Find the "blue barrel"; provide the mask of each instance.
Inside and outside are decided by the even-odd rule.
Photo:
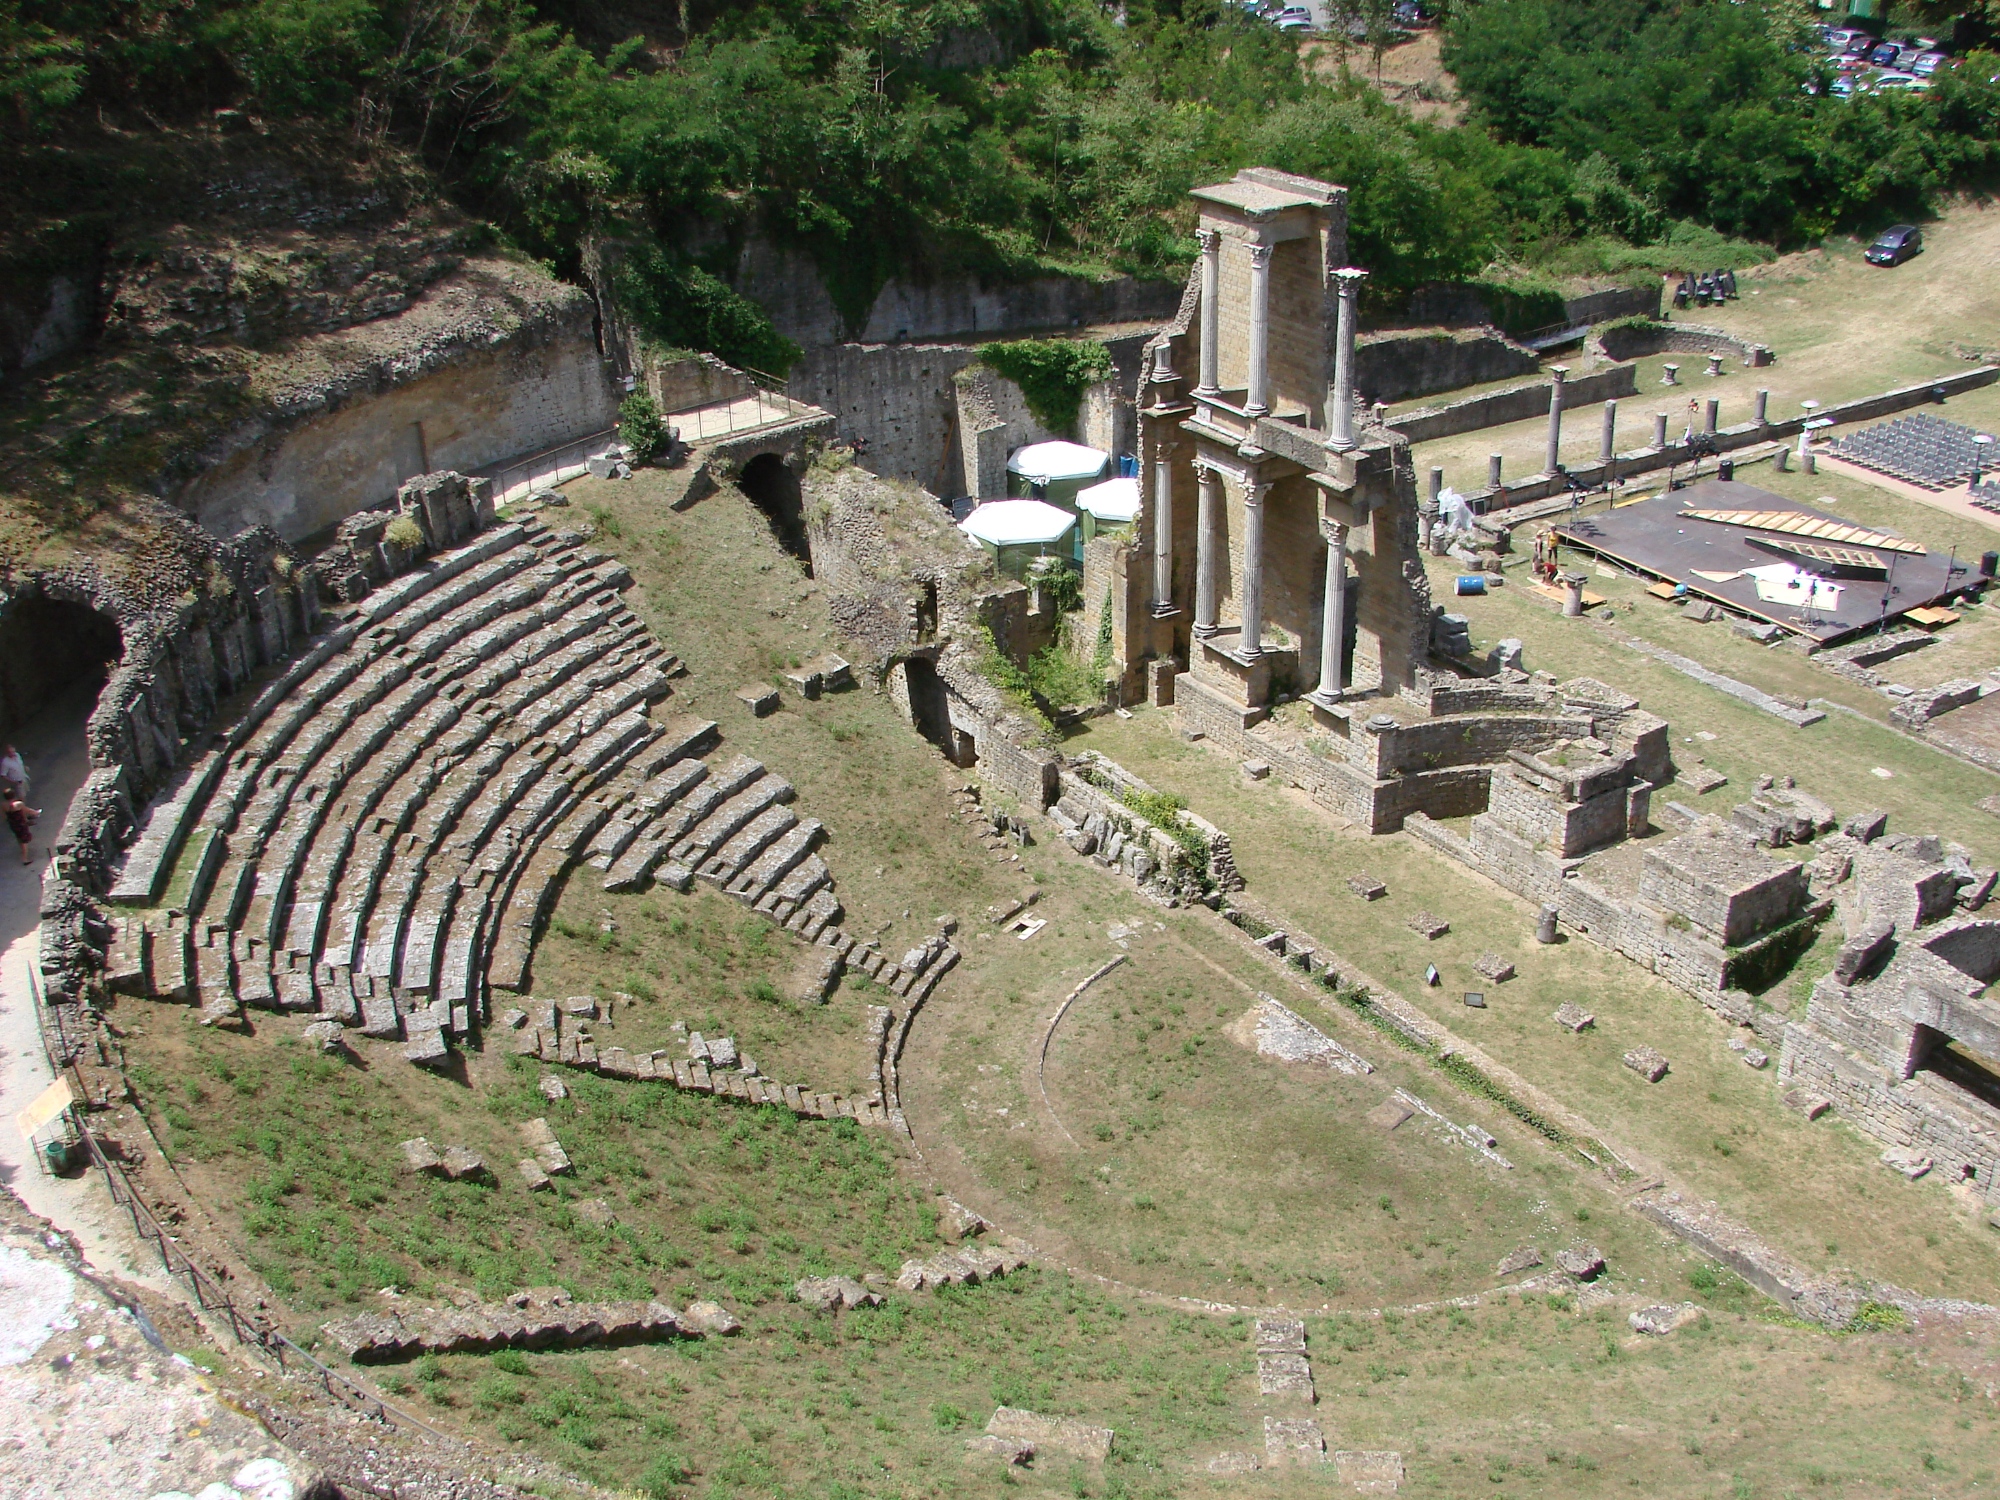
[[[1471,575],[1458,575],[1455,580],[1455,593],[1460,596],[1473,595],[1483,595],[1487,593],[1487,577],[1481,573]]]

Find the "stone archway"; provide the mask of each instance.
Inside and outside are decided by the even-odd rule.
[[[744,464],[736,482],[739,489],[766,517],[781,545],[802,564],[809,577],[812,572],[812,559],[799,474],[787,457],[774,453],[764,453],[750,459]]]
[[[92,702],[125,651],[121,628],[111,616],[86,604],[38,593],[17,597],[0,612],[0,741],[10,737],[52,705],[72,695],[87,692]]]

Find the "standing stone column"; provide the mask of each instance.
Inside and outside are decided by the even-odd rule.
[[[1254,481],[1245,485],[1243,496],[1245,514],[1242,594],[1240,604],[1241,624],[1240,655],[1247,663],[1261,655],[1263,543],[1264,518],[1261,504],[1269,485]]]
[[[1201,305],[1199,375],[1197,395],[1213,397],[1219,390],[1220,292],[1220,232],[1209,227],[1196,231],[1201,255]]]
[[[1167,618],[1177,612],[1172,601],[1173,567],[1173,528],[1172,459],[1178,445],[1170,442],[1156,443],[1153,470],[1153,513],[1154,574],[1151,612],[1155,618]]]
[[[1346,585],[1346,546],[1348,527],[1338,522],[1322,521],[1321,533],[1326,543],[1326,571],[1323,600],[1323,617],[1318,694],[1328,700],[1336,699],[1347,687],[1343,667]]]
[[[1573,571],[1565,571],[1559,576],[1565,590],[1563,609],[1564,616],[1573,618],[1581,616],[1583,609],[1583,592],[1587,575]]]
[[[1268,365],[1270,269],[1272,245],[1253,244],[1249,247],[1250,267],[1249,287],[1250,297],[1248,340],[1248,386],[1245,410],[1253,416],[1266,415],[1270,411]]]
[[[1499,453],[1491,453],[1488,459],[1488,469],[1487,486],[1488,490],[1498,490],[1501,486],[1503,455]]]
[[[1551,366],[1552,384],[1550,394],[1549,420],[1544,469],[1545,473],[1553,474],[1558,468],[1562,417],[1567,367],[1560,365]]]
[[[1348,266],[1335,272],[1339,300],[1338,307],[1335,378],[1328,416],[1326,448],[1341,452],[1350,450],[1356,445],[1353,430],[1353,375],[1358,299],[1361,284],[1368,272]]]
[[[1753,407],[1753,421],[1756,426],[1761,427],[1768,425],[1767,411],[1769,394],[1769,389],[1760,389],[1755,392]]]
[[[1616,454],[1615,440],[1617,409],[1617,401],[1605,401],[1603,409],[1603,420],[1600,459],[1608,465]]]
[[[1720,404],[1719,399],[1711,398],[1706,403],[1704,431],[1709,435],[1713,435],[1718,431],[1719,409]]]
[[[1203,639],[1218,632],[1218,566],[1221,549],[1219,531],[1222,508],[1222,480],[1219,472],[1204,464],[1198,464],[1197,569],[1195,612],[1192,628],[1194,635]]]
[[[1667,426],[1670,416],[1664,412],[1654,413],[1652,448],[1656,450],[1664,450],[1667,445]]]

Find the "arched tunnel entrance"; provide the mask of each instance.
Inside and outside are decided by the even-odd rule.
[[[763,454],[752,459],[745,465],[737,482],[739,489],[764,513],[781,545],[803,565],[808,575],[812,574],[812,559],[804,515],[801,484],[798,474],[779,454]]]
[[[32,722],[51,709],[71,710],[80,704],[84,718],[123,652],[122,634],[114,620],[86,604],[32,595],[16,599],[0,613],[0,740],[15,738]]]

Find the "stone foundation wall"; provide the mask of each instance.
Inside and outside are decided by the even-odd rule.
[[[1836,1043],[1815,1035],[1810,1026],[1788,1024],[1777,1066],[1780,1087],[1796,1086],[1826,1098],[1842,1116],[1885,1146],[1906,1148],[1931,1157],[1945,1181],[1973,1180],[1988,1204],[2000,1201],[2000,1113],[1962,1096],[1948,1103],[1931,1095],[1934,1087],[1921,1078],[1905,1082],[1844,1052]]]
[[[1624,838],[1627,827],[1627,794],[1623,786],[1602,792],[1577,803],[1565,803],[1534,787],[1503,766],[1493,771],[1488,798],[1489,816],[1516,835],[1563,858],[1574,857]]]
[[[1404,330],[1363,335],[1357,340],[1354,377],[1356,393],[1366,401],[1392,403],[1415,396],[1534,374],[1540,369],[1536,354],[1490,327],[1459,330],[1441,328]]]
[[[1543,382],[1468,398],[1442,407],[1413,411],[1390,419],[1388,425],[1413,444],[1547,415],[1554,383]],[[1634,366],[1624,365],[1567,380],[1564,398],[1565,411],[1637,394],[1637,372]]]
[[[915,481],[945,499],[973,492],[966,488],[953,377],[978,359],[976,346],[927,343],[876,345],[842,343],[810,347],[789,374],[786,394],[834,414],[836,441],[862,441],[862,461],[874,474]]]

